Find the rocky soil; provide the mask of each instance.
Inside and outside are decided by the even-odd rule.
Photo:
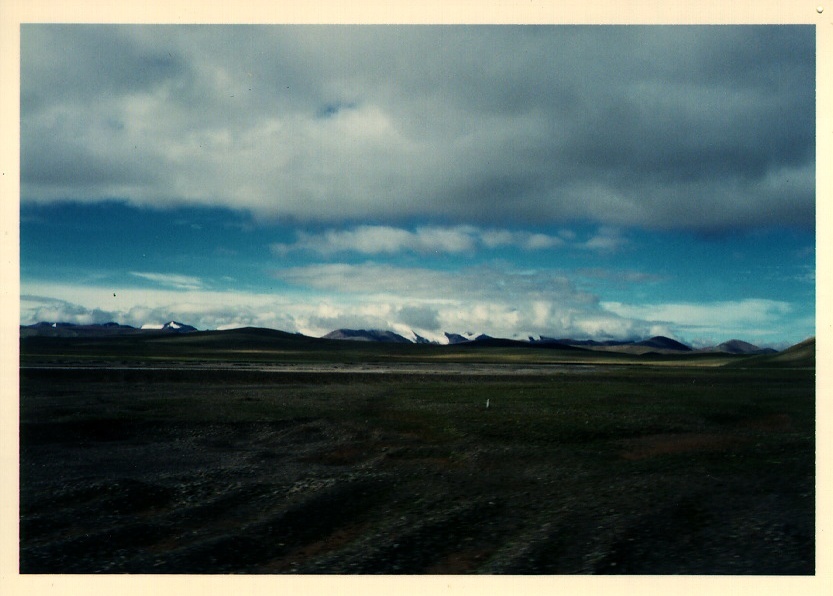
[[[250,383],[243,377],[216,383],[147,378],[143,382],[95,381],[76,375],[41,377],[31,372],[21,380],[21,573],[467,574],[812,574],[814,570],[814,490],[812,418],[806,419],[807,405],[749,409],[735,403],[721,416],[668,409],[611,428],[607,409],[580,421],[576,402],[563,402],[559,411],[538,411],[540,399],[555,400],[568,383],[587,383],[587,374],[505,380],[444,378],[442,391],[415,377],[404,391],[400,381],[342,378],[324,383]],[[599,386],[648,413],[644,380],[624,378]],[[536,418],[552,415],[574,416],[569,425],[543,432],[535,424]],[[463,414],[460,406],[479,387],[492,398],[489,410],[479,401]],[[512,408],[494,395],[534,393]],[[787,397],[807,401],[806,382]]]

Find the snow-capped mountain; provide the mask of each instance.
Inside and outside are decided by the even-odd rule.
[[[690,352],[702,353],[706,352],[745,355],[776,353],[772,348],[762,348],[744,341],[733,339],[712,347],[702,347],[695,350],[691,347],[674,339],[663,336],[657,336],[642,340],[578,339],[557,339],[545,336],[536,337],[531,336],[524,340],[508,339],[470,332],[460,333],[414,330],[400,324],[395,331],[384,329],[338,329],[326,334],[322,338],[371,342],[455,345],[464,345],[474,347],[502,346],[559,347],[564,349],[577,348],[601,351],[641,354],[653,352],[668,354]],[[199,331],[195,327],[173,320],[160,324],[146,323],[139,328],[114,322],[98,324],[78,324],[66,322],[41,322],[29,325],[20,325],[20,337],[44,336],[49,337],[93,337],[136,334],[179,334]]]
[[[146,324],[141,327],[142,330],[157,330],[170,331],[180,333],[195,331],[197,330],[195,327],[174,321],[171,321],[164,324]]]
[[[445,332],[444,334],[448,341],[448,344],[455,344],[469,342],[472,338],[470,333],[468,337],[460,334]]]
[[[144,325],[140,328],[113,322],[98,324],[78,324],[66,322],[40,322],[29,325],[20,325],[20,337],[44,336],[51,337],[93,337],[163,332],[164,333],[183,333],[197,331],[195,327],[174,321],[165,324],[157,325]]]

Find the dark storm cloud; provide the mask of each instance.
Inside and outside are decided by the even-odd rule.
[[[184,75],[184,67],[164,45],[142,43],[140,36],[125,36],[125,28],[102,25],[47,26],[23,24],[22,30],[21,75],[21,101],[27,108],[35,110],[54,106],[61,103],[86,102],[90,97],[123,95],[153,88],[162,82]]]
[[[246,27],[24,26],[22,30],[21,151],[23,201],[122,199],[141,206],[224,205],[259,216],[318,220],[389,221],[422,218],[463,223],[596,221],[608,225],[711,230],[775,224],[814,225],[815,29],[809,26],[589,27]]]
[[[399,320],[406,325],[417,328],[438,331],[441,327],[439,319],[439,314],[436,308],[425,306],[405,306],[400,309],[398,313]]]

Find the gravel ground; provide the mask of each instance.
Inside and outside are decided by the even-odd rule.
[[[653,419],[625,436],[576,434],[548,441],[522,436],[488,440],[472,423],[441,431],[416,424],[417,405],[395,409],[397,386],[360,377],[324,384],[281,382],[253,385],[237,380],[222,384],[197,384],[147,378],[145,383],[94,381],[85,376],[43,377],[32,371],[21,381],[21,573],[471,574],[814,574],[814,489],[812,428],[790,409],[659,427]],[[484,379],[449,374],[445,386],[464,392]],[[559,376],[533,381],[517,380],[519,391],[565,381]],[[456,411],[450,405],[436,416],[453,421]],[[585,371],[566,374],[573,383],[584,383]],[[534,424],[535,412],[529,411],[518,428]],[[509,416],[496,405],[489,411],[482,415]]]

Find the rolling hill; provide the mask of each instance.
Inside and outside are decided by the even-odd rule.
[[[777,351],[771,348],[761,348],[751,343],[736,339],[733,339],[714,346],[701,349],[697,351],[712,353],[716,352],[734,354],[759,354],[776,353]]]
[[[371,342],[396,343],[414,343],[402,336],[389,330],[337,329],[323,336],[323,339],[329,339]]]
[[[749,367],[773,367],[796,368],[815,368],[816,364],[816,341],[815,337],[811,337],[780,352],[753,355],[731,363],[730,366]]]

